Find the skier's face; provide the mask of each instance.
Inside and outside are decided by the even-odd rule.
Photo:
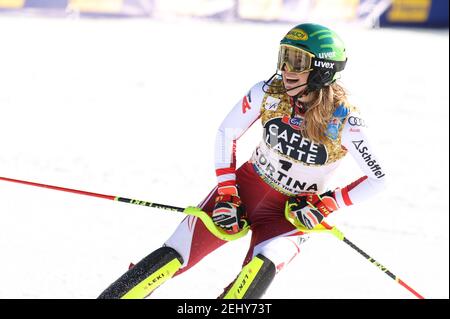
[[[295,96],[305,90],[307,86],[306,85],[308,78],[310,72],[306,72],[302,73],[291,72],[283,70],[282,72],[283,82],[289,96]],[[295,87],[299,88],[293,89]],[[303,85],[300,87],[297,86]]]

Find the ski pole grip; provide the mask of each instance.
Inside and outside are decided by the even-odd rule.
[[[249,232],[250,228],[247,222],[245,224],[242,230],[234,234],[230,234],[215,225],[210,216],[199,208],[194,206],[190,206],[185,208],[183,212],[188,215],[196,216],[202,221],[207,229],[214,235],[218,238],[225,241],[230,241],[238,239],[243,237]]]
[[[324,221],[323,222],[322,220],[321,225],[328,230],[332,230],[334,228],[328,224]]]

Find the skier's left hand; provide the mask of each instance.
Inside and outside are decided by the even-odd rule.
[[[287,213],[291,216],[302,226],[308,229],[313,229],[316,225],[321,223],[329,214],[338,209],[338,206],[334,197],[334,192],[328,191],[321,195],[313,194],[301,194],[295,197],[289,198],[286,207]]]

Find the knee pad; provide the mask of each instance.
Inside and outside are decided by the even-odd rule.
[[[169,247],[161,247],[153,252],[142,260],[129,270],[112,284],[97,298],[100,299],[143,299],[151,293],[164,282],[172,277],[181,266],[183,262],[181,255],[175,250]]]
[[[276,267],[272,261],[260,254],[258,254],[244,267],[230,288],[224,294],[223,299],[257,299],[262,296],[270,285],[276,274]]]

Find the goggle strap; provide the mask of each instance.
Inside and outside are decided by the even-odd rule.
[[[347,57],[345,61],[337,61],[336,64],[336,72],[338,72],[343,71],[345,67],[347,62]]]
[[[312,67],[321,69],[332,70],[335,72],[339,72],[344,70],[347,60],[343,61],[336,61],[324,59],[316,58],[314,57],[312,60]]]

